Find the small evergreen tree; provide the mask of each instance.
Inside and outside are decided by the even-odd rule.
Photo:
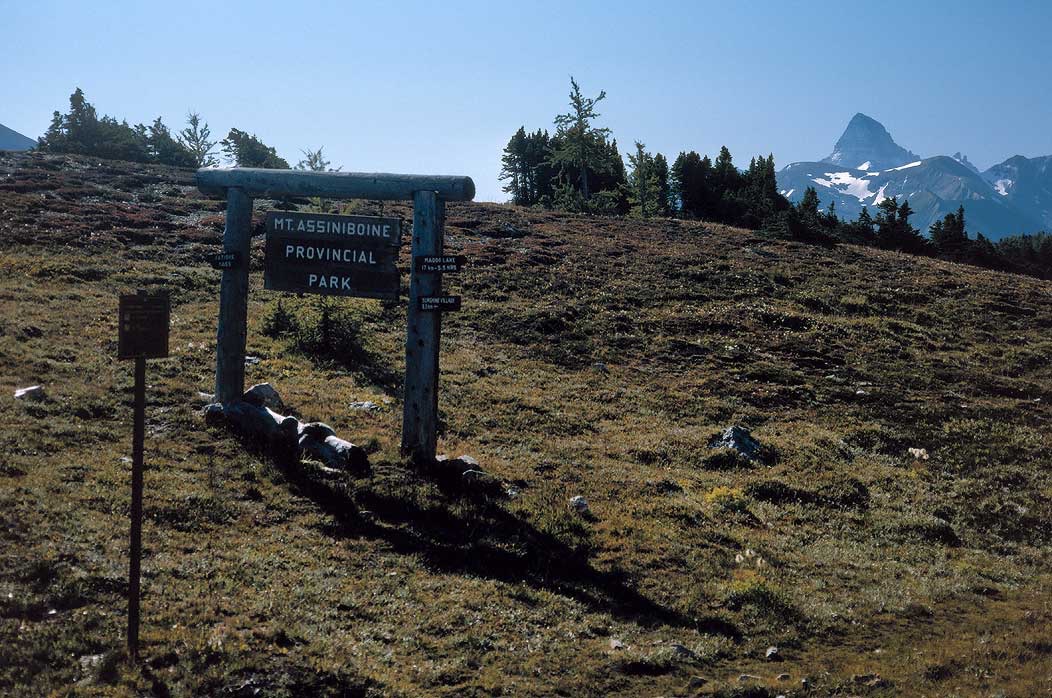
[[[656,215],[663,217],[669,216],[674,207],[669,178],[669,166],[666,157],[660,153],[656,153],[653,159],[653,180],[655,191]]]
[[[297,164],[295,169],[319,172],[338,172],[341,168],[330,168],[331,162],[325,158],[322,146],[315,150],[302,150],[303,158]]]
[[[221,142],[223,153],[239,167],[251,167],[277,169],[289,169],[289,163],[279,156],[274,148],[266,145],[254,135],[232,127],[226,138]]]
[[[634,208],[641,217],[645,218],[657,207],[651,205],[651,179],[653,178],[652,167],[653,158],[645,151],[645,144],[635,141],[636,153],[628,155],[632,170],[628,178],[628,182],[633,194],[635,204]]]
[[[969,242],[965,227],[965,215],[963,205],[960,205],[956,213],[949,213],[941,220],[936,220],[929,229],[931,243],[940,256],[950,259],[960,259],[968,254]]]
[[[162,121],[159,116],[148,129],[146,137],[147,150],[151,161],[163,164],[181,167],[193,167],[197,166],[198,161],[192,152],[172,137],[170,130]]]
[[[217,142],[211,139],[211,134],[208,124],[201,121],[200,115],[196,112],[190,112],[187,117],[187,125],[176,137],[177,141],[192,155],[196,167],[211,167],[218,164],[218,160],[213,153]]]

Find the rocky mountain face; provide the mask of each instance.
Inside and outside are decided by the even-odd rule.
[[[0,151],[22,151],[31,149],[36,146],[36,141],[17,132],[0,123]]]
[[[877,170],[888,169],[906,164],[921,159],[916,155],[895,143],[890,134],[882,124],[863,114],[857,113],[851,120],[844,132],[834,147],[834,152],[820,162],[863,170]]]
[[[919,230],[926,231],[934,221],[964,205],[968,230],[995,239],[1014,234],[1052,229],[1052,156],[1033,158],[1016,156],[981,173],[963,154],[922,158],[895,143],[882,124],[864,114],[856,114],[836,144],[833,153],[820,161],[791,163],[778,174],[779,190],[794,202],[800,200],[809,185],[817,190],[824,210],[833,204],[842,218],[853,219],[867,206],[874,215],[876,206],[887,197],[908,200],[915,214],[911,221]]]

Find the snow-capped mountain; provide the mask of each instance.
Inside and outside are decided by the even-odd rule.
[[[822,160],[823,162],[861,170],[881,170],[903,165],[921,159],[915,154],[896,144],[884,126],[875,120],[858,112],[850,121],[843,134],[834,147],[834,152]]]
[[[0,151],[22,151],[32,149],[37,145],[35,141],[1,124],[0,125]]]
[[[874,216],[877,205],[886,198],[907,199],[915,213],[910,221],[925,233],[934,221],[964,205],[968,230],[973,233],[980,232],[993,239],[1013,234],[1052,228],[1052,156],[1030,159],[1019,157],[1013,158],[982,173],[962,154],[922,158],[895,143],[883,125],[866,115],[856,114],[837,143],[832,154],[821,161],[792,163],[778,173],[779,190],[792,201],[799,201],[809,186],[816,188],[823,210],[833,203],[841,218],[854,219],[865,205]]]
[[[1052,156],[1029,158],[1017,155],[989,169],[982,173],[983,178],[1008,202],[1031,217],[1043,223],[1046,230],[1052,231]]]

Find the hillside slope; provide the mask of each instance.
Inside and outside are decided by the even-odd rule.
[[[443,321],[441,450],[473,455],[502,485],[476,489],[443,468],[416,470],[398,457],[405,304],[352,300],[335,302],[346,350],[327,355],[297,350],[291,339],[263,335],[278,295],[261,289],[262,240],[253,245],[248,381],[273,383],[298,417],[326,422],[371,451],[372,476],[333,480],[316,469],[290,470],[201,421],[199,391],[211,391],[219,275],[202,260],[218,246],[224,203],[198,196],[188,171],[24,153],[0,159],[0,694],[187,695],[745,695],[1014,695],[1040,695],[1052,674],[1052,430],[1052,283],[865,248],[806,246],[704,223],[596,218],[486,204],[450,205],[446,249],[469,257],[469,268],[446,286],[464,297],[464,309]],[[131,428],[131,364],[115,361],[117,293],[162,285],[173,292],[171,358],[149,364],[142,668],[120,664],[127,565],[128,465]],[[749,463],[709,444],[730,425],[745,425],[767,447],[767,462]],[[317,299],[284,297],[283,306],[309,319],[319,309]],[[42,383],[46,401],[14,400],[13,390]],[[575,495],[587,497],[592,515],[584,518],[566,506]],[[411,219],[408,206],[388,204],[382,212]],[[376,203],[356,202],[357,212],[380,213]],[[350,409],[367,400],[376,411]]]

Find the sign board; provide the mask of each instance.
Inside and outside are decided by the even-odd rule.
[[[414,256],[414,271],[421,273],[460,272],[466,262],[466,257],[462,255],[426,255],[422,256]]]
[[[163,358],[168,356],[170,308],[170,298],[167,291],[150,295],[142,291],[136,294],[122,294],[119,298],[119,308],[118,359],[147,358]]]
[[[269,214],[266,220],[266,236],[264,274],[264,289],[303,293],[388,299],[398,299],[401,278],[396,263],[401,239],[400,220],[395,218],[352,216],[277,211]]]
[[[237,252],[223,252],[210,255],[208,258],[209,263],[213,269],[222,270],[235,268],[239,262],[239,256]]]
[[[461,309],[461,296],[421,296],[419,299],[419,310],[428,312],[457,311]]]

